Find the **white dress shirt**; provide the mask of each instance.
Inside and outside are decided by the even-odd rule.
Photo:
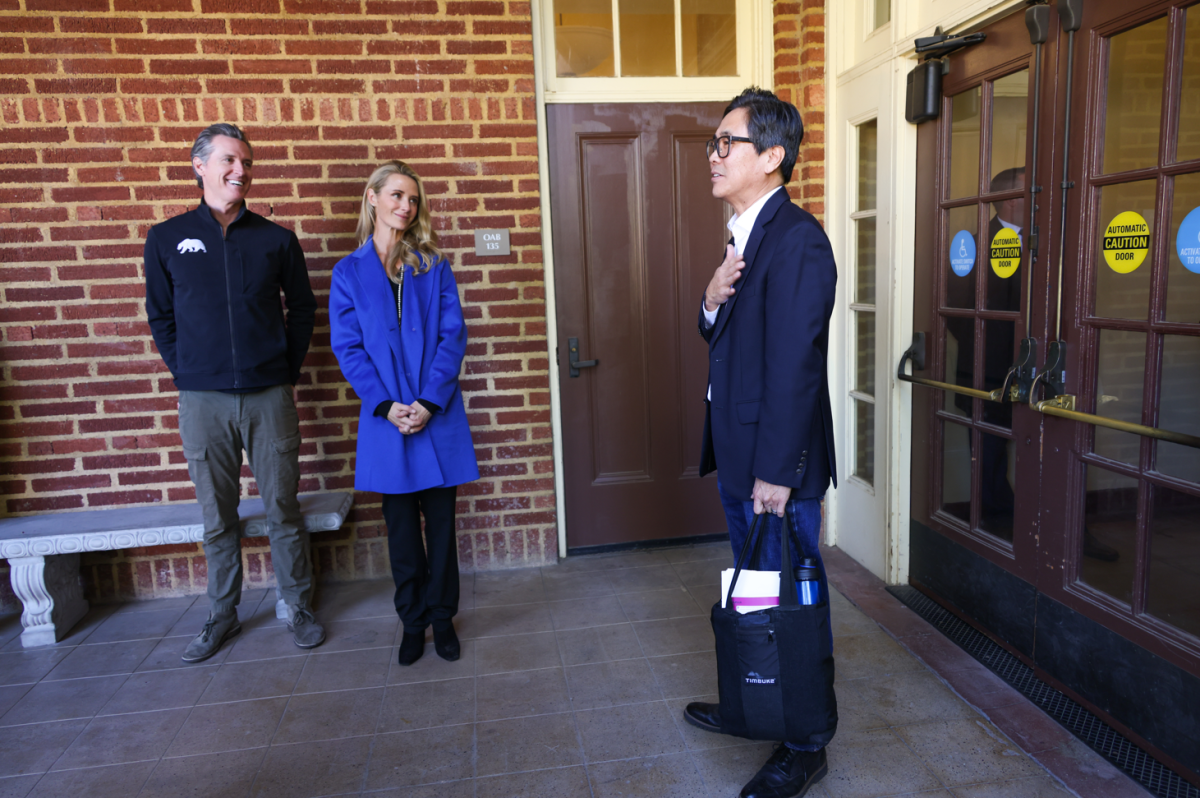
[[[727,225],[734,239],[734,244],[737,255],[743,255],[757,217],[770,197],[784,187],[778,186],[761,197],[742,214],[735,214],[729,221]],[[702,299],[702,310],[707,328],[712,327],[722,306],[710,312]],[[708,389],[707,397],[711,402],[711,384]]]

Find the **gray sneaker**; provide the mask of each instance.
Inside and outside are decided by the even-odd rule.
[[[303,607],[288,605],[288,629],[293,632],[295,644],[299,647],[309,649],[320,645],[325,639],[325,630],[316,620],[311,611]]]
[[[226,640],[236,635],[242,630],[235,610],[229,614],[221,615],[210,614],[201,632],[188,646],[182,656],[183,662],[193,663],[202,661],[214,656]]]

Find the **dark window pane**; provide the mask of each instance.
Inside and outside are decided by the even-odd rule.
[[[952,97],[951,105],[951,156],[948,198],[974,196],[979,193],[979,170],[981,115],[981,87],[975,87]]]
[[[590,76],[614,76],[612,7],[610,0],[554,0],[554,11],[556,62],[557,75],[561,77]]]
[[[1167,19],[1163,17],[1114,36],[1110,42],[1107,89],[1105,109],[1104,173],[1110,173],[1151,166],[1157,164],[1165,57],[1167,49]]]
[[[955,423],[943,422],[943,459],[942,510],[970,524],[971,471],[972,462],[970,440],[971,432],[969,428]]]
[[[944,382],[974,388],[974,319],[968,318],[946,317],[945,351],[946,355]],[[971,417],[972,397],[944,390],[945,397],[944,410],[966,417]]]
[[[1164,337],[1161,393],[1158,424],[1159,428],[1200,436],[1200,409],[1197,405],[1197,399],[1200,395],[1200,337],[1169,335]],[[1161,441],[1157,445],[1156,468],[1159,472],[1200,484],[1200,449]],[[1196,516],[1196,525],[1200,528],[1200,516]]]
[[[874,470],[875,436],[875,405],[857,399],[854,404],[856,412],[855,427],[855,475],[869,484],[873,484]]]
[[[857,211],[876,209],[878,141],[877,120],[872,120],[857,126],[858,136],[858,200]]]
[[[1082,543],[1080,575],[1083,582],[1128,604],[1132,603],[1136,541],[1138,481],[1131,478],[1090,465],[1086,467],[1085,524]]]
[[[736,0],[681,0],[681,24],[683,59],[683,75],[688,76],[731,76],[737,74],[736,25]]]
[[[986,433],[981,433],[981,445],[978,460],[981,482],[981,500],[980,529],[1010,542],[1013,536],[1014,494],[1013,487],[1014,481],[1015,447],[1013,441]]]
[[[869,311],[855,311],[856,319],[856,339],[855,343],[856,357],[856,370],[855,389],[863,393],[874,396],[875,390],[875,333],[876,313]]]
[[[1156,181],[1148,180],[1102,187],[1100,191],[1101,199],[1094,253],[1094,267],[1097,273],[1095,316],[1126,319],[1148,320],[1153,240],[1155,199]],[[1131,212],[1140,216],[1146,223],[1149,249],[1141,261],[1114,261],[1115,267],[1105,257],[1105,239],[1125,239],[1125,235],[1105,236],[1111,225],[1116,232],[1128,226],[1118,216]],[[1124,253],[1112,252],[1114,259]]]
[[[946,231],[942,253],[947,285],[945,306],[958,308],[976,308],[975,289],[979,261],[978,210],[977,205],[948,209],[946,217]]]
[[[1011,169],[1024,169],[1026,152],[1029,81],[1029,71],[1026,69],[999,79],[993,82],[992,136],[991,147],[991,175],[999,175]],[[993,187],[992,191],[999,190]]]
[[[1200,9],[1193,7],[1187,10],[1182,77],[1182,86],[1180,98],[1177,149],[1177,160],[1182,161],[1200,158]]]
[[[999,389],[1003,384],[1009,369],[1014,364],[1017,345],[1015,321],[984,320],[984,360],[983,389],[989,391]],[[1007,428],[1011,428],[1012,418],[1012,405],[1008,402],[1001,403],[983,402],[983,421]]]
[[[1167,244],[1169,269],[1166,302],[1166,321],[1200,324],[1200,172],[1175,177],[1171,219]],[[1192,15],[1200,20],[1200,10]]]
[[[876,286],[876,234],[877,230],[876,217],[855,220],[857,249],[856,256],[856,270],[855,303],[874,304],[876,300],[875,290]]]
[[[676,75],[674,7],[673,0],[620,0],[621,76],[672,76]]]
[[[1147,612],[1193,635],[1200,636],[1200,555],[1200,498],[1172,490],[1156,487],[1151,518],[1151,550],[1148,580]]]
[[[1132,423],[1142,423],[1143,388],[1144,384],[1146,335],[1139,332],[1101,330],[1097,358],[1097,375],[1096,414]],[[1096,427],[1094,452],[1103,456],[1133,465],[1139,464],[1141,436],[1104,427]]]

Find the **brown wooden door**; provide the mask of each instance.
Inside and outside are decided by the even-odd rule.
[[[566,504],[568,547],[572,548],[719,533],[726,529],[714,479],[697,478],[707,372],[707,347],[695,328],[700,298],[728,238],[724,205],[712,196],[705,144],[720,121],[723,105],[722,104],[553,105],[547,106]],[[576,340],[578,361],[600,361],[572,376],[569,341]]]
[[[1067,203],[1061,335],[1068,345],[1066,394],[1076,395],[1076,410],[1194,435],[1200,434],[1200,230],[1200,7],[1179,1],[1130,3],[1126,0],[1094,0],[1084,4],[1083,27],[1076,35],[1075,88],[1071,110],[1079,136],[1069,155],[1073,187]],[[1046,523],[1066,534],[1047,535],[1042,591],[1196,676],[1200,671],[1200,450],[1089,424],[1050,417],[1045,420],[1046,484],[1054,487],[1044,509]],[[1104,250],[1110,226],[1138,225],[1145,220],[1145,252]],[[1115,561],[1086,556],[1085,535],[1117,552]],[[1184,249],[1196,254],[1188,266],[1180,256]]]
[[[941,119],[919,129],[915,329],[927,332],[929,357],[924,377],[987,392],[1000,387],[1026,333],[1045,342],[1045,265],[1048,260],[1048,203],[1041,201],[1039,259],[1035,266],[1032,304],[1029,295],[1030,266],[1026,176],[1032,168],[1033,50],[1020,13],[986,27],[987,42],[951,55]],[[917,387],[913,393],[914,443],[913,516],[982,557],[1029,582],[1037,580],[1037,512],[1042,491],[1038,415],[1025,407]],[[1004,227],[1000,219],[1021,228],[1021,261],[1011,274],[990,268],[990,243]],[[1051,137],[1048,131],[1041,138],[1040,183],[1048,183]],[[1043,57],[1053,73],[1055,50],[1051,42]],[[1053,98],[1052,74],[1044,82],[1044,97]]]

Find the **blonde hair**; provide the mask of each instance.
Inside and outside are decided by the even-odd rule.
[[[433,229],[426,195],[420,178],[410,166],[398,160],[391,160],[375,169],[368,179],[363,198],[356,234],[358,245],[362,246],[375,233],[375,208],[368,200],[368,190],[379,194],[390,177],[399,174],[409,177],[416,183],[418,191],[418,207],[416,216],[384,260],[385,271],[392,282],[399,282],[400,263],[409,265],[415,274],[423,274],[443,255],[437,245],[437,234]]]

